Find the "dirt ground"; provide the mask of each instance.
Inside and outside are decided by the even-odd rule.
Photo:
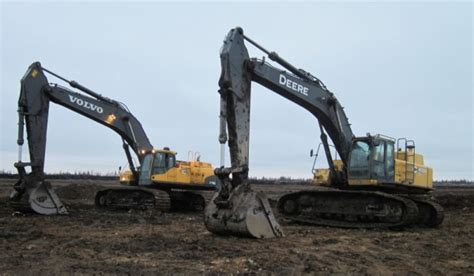
[[[403,230],[362,230],[304,226],[282,222],[286,238],[263,240],[216,236],[208,232],[204,227],[201,213],[155,213],[148,211],[128,211],[115,212],[95,209],[93,205],[94,193],[102,187],[116,184],[110,181],[93,181],[77,180],[53,182],[53,186],[71,214],[65,216],[43,216],[28,214],[14,214],[7,204],[7,197],[14,180],[0,180],[0,274],[11,275],[36,274],[110,274],[203,273],[210,274],[219,273],[300,274],[309,273],[326,274],[330,273],[353,274],[435,274],[442,275],[463,274],[474,274],[474,187],[456,187],[439,189],[434,193],[438,201],[444,205],[446,218],[443,224],[437,229],[412,228]],[[255,190],[265,190],[273,200],[285,190],[299,190],[301,186],[262,186],[255,186]]]

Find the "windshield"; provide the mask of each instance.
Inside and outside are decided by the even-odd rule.
[[[148,183],[150,180],[151,170],[152,165],[153,157],[151,154],[147,154],[143,159],[143,160],[140,171],[139,184],[141,185],[148,184]]]
[[[349,170],[349,175],[355,177],[368,177],[369,171],[369,163],[370,147],[368,142],[362,141],[356,141],[353,145],[350,157]]]
[[[166,172],[169,169],[175,166],[176,164],[175,155],[171,154],[163,153],[160,152],[155,155],[155,159],[153,163],[153,173],[156,174],[162,174]]]

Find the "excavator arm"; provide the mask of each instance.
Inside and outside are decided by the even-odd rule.
[[[21,81],[21,90],[18,103],[19,125],[18,138],[17,142],[19,146],[19,160],[15,165],[18,170],[20,178],[15,186],[15,190],[11,196],[13,202],[23,206],[28,205],[37,213],[44,214],[66,213],[66,210],[58,198],[44,180],[44,168],[48,120],[49,110],[49,103],[54,102],[112,129],[122,137],[124,149],[132,171],[138,180],[138,175],[132,161],[129,146],[134,151],[141,163],[145,155],[152,151],[153,147],[140,123],[128,110],[123,104],[96,93],[74,81],[69,81],[42,67],[39,62],[35,62],[29,68]],[[45,74],[48,73],[63,80],[73,87],[78,89],[87,95],[82,94],[56,84],[49,84]],[[24,130],[25,124],[30,156],[30,162],[21,162],[21,149],[24,142]],[[25,167],[31,166],[31,173],[27,175]]]

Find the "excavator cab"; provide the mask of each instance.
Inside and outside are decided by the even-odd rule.
[[[355,188],[359,187],[364,188],[376,187],[402,192],[408,191],[413,192],[425,192],[432,189],[432,168],[425,166],[423,156],[415,152],[415,142],[404,138],[396,139],[381,135],[372,136],[368,135],[365,137],[358,137],[353,140],[347,164],[347,183],[350,187]],[[395,152],[395,141],[397,149]]]
[[[395,140],[391,138],[379,135],[375,136],[367,136],[354,139],[349,156],[348,169],[348,175],[349,185],[357,185],[362,183],[367,184],[376,184],[380,182],[387,183],[393,183],[394,181],[395,170],[394,151],[394,144]]]
[[[414,141],[403,138],[398,139],[396,144],[394,138],[388,137],[379,134],[375,136],[366,135],[368,136],[354,138],[352,142],[346,164],[339,160],[332,160],[336,173],[345,174],[347,171],[347,180],[340,184],[344,186],[347,184],[350,188],[383,188],[394,191],[409,191],[404,188],[410,188],[411,193],[416,190],[420,192],[432,189],[432,168],[425,166],[423,156],[415,152],[415,146]],[[314,184],[322,186],[337,186],[329,168],[315,169],[313,164]]]
[[[153,150],[149,153],[144,156],[140,172],[139,180],[138,185],[148,185],[152,183],[152,176],[165,174],[172,168],[176,166],[176,152],[172,151],[165,147],[163,150]]]

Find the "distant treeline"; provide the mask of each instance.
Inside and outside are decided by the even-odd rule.
[[[67,172],[62,172],[56,173],[46,174],[46,178],[51,179],[75,179],[88,180],[86,179],[95,180],[118,180],[118,173],[109,173],[105,174],[101,173],[87,171],[85,172],[73,172],[75,173]],[[250,178],[252,183],[261,184],[273,184],[277,183],[282,184],[286,183],[297,184],[309,184],[311,181],[311,179],[296,178],[285,177],[273,178],[262,177],[260,178]],[[0,171],[0,178],[14,179],[18,178],[18,174],[10,171]]]
[[[110,173],[104,174],[93,172],[89,172],[85,171],[87,172],[73,172],[75,173],[67,172],[52,173],[50,174],[46,173],[46,177],[49,179],[74,179],[89,180],[114,180],[118,179],[118,175],[115,173]],[[0,171],[0,178],[14,179],[18,178],[18,174],[10,172]]]
[[[433,183],[436,187],[436,185],[441,186],[446,186],[451,185],[455,186],[460,185],[474,185],[474,181],[471,181],[466,179],[462,179],[460,180],[439,180],[433,181]]]
[[[45,174],[48,179],[75,179],[88,180],[86,179],[95,180],[118,180],[118,173],[100,173],[89,171],[84,172],[62,172],[49,174]],[[298,184],[305,185],[311,183],[312,179],[299,178],[283,177],[283,176],[278,178],[266,177],[251,177],[250,180],[252,183],[259,184]],[[444,186],[451,185],[474,185],[474,181],[463,179],[458,180],[439,180],[433,181],[434,185]],[[18,174],[14,173],[10,171],[0,171],[0,178],[8,178],[12,179],[18,178]]]

